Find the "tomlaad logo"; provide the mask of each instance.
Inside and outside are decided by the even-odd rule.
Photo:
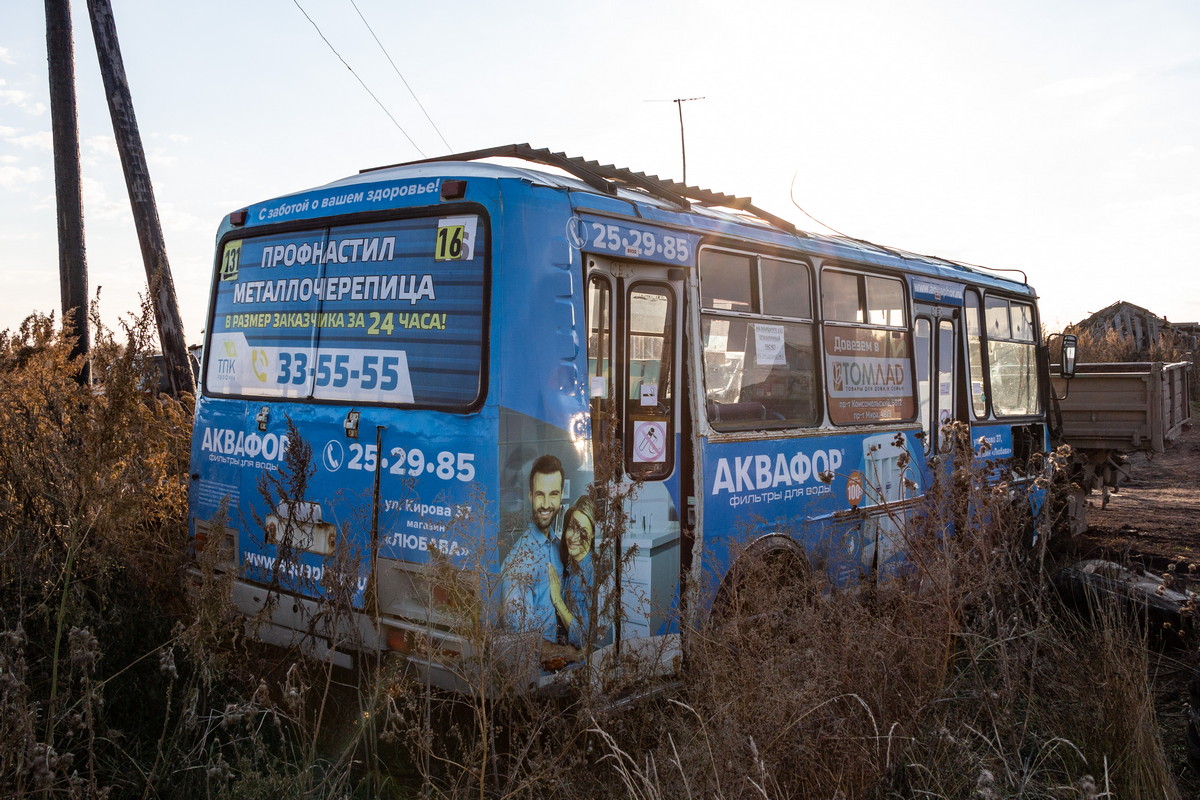
[[[903,361],[888,359],[873,359],[871,360],[838,361],[832,362],[833,386],[835,391],[872,392],[907,388],[907,375]]]

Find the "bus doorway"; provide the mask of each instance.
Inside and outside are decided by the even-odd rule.
[[[947,449],[951,443],[943,440],[943,426],[955,421],[965,421],[965,416],[960,408],[959,363],[957,356],[957,338],[958,310],[947,306],[917,303],[914,308],[914,365],[919,407],[918,412],[926,453],[931,454]]]
[[[677,270],[667,267],[619,262],[589,255],[587,261],[588,384],[596,480],[622,499],[625,525],[603,525],[619,539],[619,552],[624,555],[614,563],[614,588],[620,597],[622,611],[614,621],[616,639],[659,635],[677,630],[675,615],[680,572],[681,500],[681,429],[683,413],[681,347],[683,281]]]

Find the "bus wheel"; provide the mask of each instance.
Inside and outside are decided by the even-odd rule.
[[[802,549],[790,538],[781,534],[774,534],[756,541],[740,556],[723,580],[714,600],[712,618],[718,627],[731,625],[774,626],[787,623],[798,609],[812,600],[814,591],[809,564]]]

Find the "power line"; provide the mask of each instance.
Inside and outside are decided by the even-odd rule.
[[[937,261],[953,263],[990,272],[1013,272],[1021,274],[1024,283],[1028,284],[1028,278],[1025,272],[1021,269],[989,267],[958,259],[950,260],[939,257],[910,252],[902,249],[851,236],[840,231],[815,217],[798,204],[795,195],[795,186],[798,175],[798,169],[794,173],[790,190],[790,200],[797,209],[811,220],[831,231],[842,239],[866,245],[886,251],[904,260],[908,260],[912,257],[933,261]]]
[[[843,233],[813,216],[798,203],[795,196],[795,187],[798,176],[798,169],[793,174],[790,190],[790,199],[793,205],[802,213],[811,220],[844,238],[856,241],[863,241]]]
[[[428,157],[403,128],[391,113],[332,45],[316,23],[307,13],[297,0],[293,0],[295,5],[312,25],[322,39],[334,54],[351,73],[365,90],[379,106],[422,157]]]
[[[412,97],[419,107],[446,147],[448,151],[453,152],[452,148],[400,71],[390,55],[359,8],[354,0],[350,0],[351,4],[373,37]]]

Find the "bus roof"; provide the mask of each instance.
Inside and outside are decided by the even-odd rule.
[[[521,144],[515,144],[368,169],[329,184],[289,195],[294,198],[312,191],[322,191],[399,179],[454,178],[516,179],[534,185],[570,191],[576,209],[605,212],[624,205],[628,214],[664,224],[682,225],[724,236],[735,235],[811,254],[915,272],[948,279],[987,284],[1035,297],[1023,271],[1015,269],[992,269],[933,256],[918,254],[847,236],[829,236],[800,230],[792,223],[756,206],[750,198],[726,194],[650,175]],[[1003,277],[996,272],[1020,273],[1021,280]],[[540,168],[526,167],[523,163],[536,163]]]

